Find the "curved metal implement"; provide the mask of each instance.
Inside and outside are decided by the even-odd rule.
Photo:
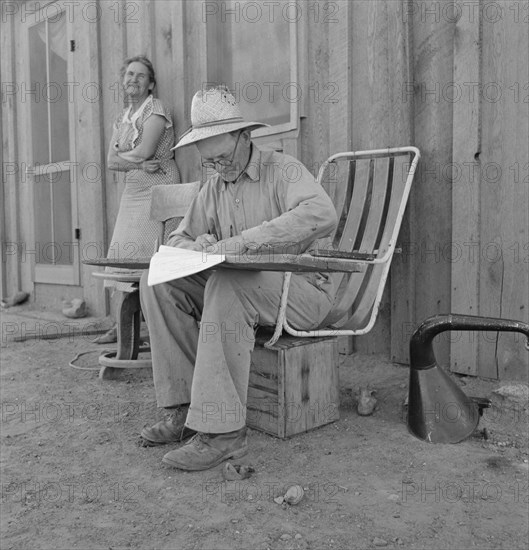
[[[526,336],[529,342],[529,324],[518,321],[466,315],[449,314],[433,316],[425,320],[412,336],[410,343],[410,373],[407,422],[410,432],[420,439],[434,443],[457,443],[470,436],[478,425],[480,414],[478,401],[466,395],[459,387],[437,364],[433,349],[433,339],[442,332],[453,330],[499,331],[520,332]]]

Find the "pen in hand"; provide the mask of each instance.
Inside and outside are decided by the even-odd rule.
[[[212,234],[210,230],[205,234],[199,235],[195,241],[198,250],[202,250],[206,252],[210,252],[212,250],[207,250],[218,242],[216,235]]]

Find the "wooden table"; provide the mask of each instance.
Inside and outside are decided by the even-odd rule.
[[[365,267],[363,260],[372,258],[366,255],[356,254],[350,254],[351,258],[316,256],[308,253],[299,255],[291,254],[264,253],[226,254],[224,263],[215,266],[215,270],[219,268],[266,271],[316,272],[340,272],[351,273],[364,271]],[[91,260],[84,260],[83,263],[95,266],[139,270],[149,269],[150,258],[132,259],[114,259],[102,258]],[[105,276],[113,279],[111,272]]]

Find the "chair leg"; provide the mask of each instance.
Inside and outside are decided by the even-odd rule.
[[[114,379],[119,376],[122,367],[135,366],[131,363],[137,359],[139,353],[140,337],[140,319],[141,309],[139,295],[139,289],[132,292],[121,292],[117,318],[118,342],[118,347],[116,355],[112,359],[108,358],[104,354],[100,358],[100,364],[104,364],[99,373],[100,379]],[[112,362],[123,361],[123,365],[119,367],[106,366],[105,362]]]
[[[140,319],[141,309],[139,295],[139,290],[125,293],[120,303],[118,315],[118,352],[115,359],[132,360],[137,358],[139,351]]]

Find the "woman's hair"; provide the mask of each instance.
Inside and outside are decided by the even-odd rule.
[[[149,79],[154,85],[153,90],[156,86],[156,82],[155,73],[152,63],[146,56],[142,55],[137,56],[131,57],[125,60],[120,70],[121,78],[123,79],[125,75],[126,70],[129,64],[136,62],[139,62],[146,66],[148,70]],[[152,90],[149,90],[149,93],[152,93]]]

